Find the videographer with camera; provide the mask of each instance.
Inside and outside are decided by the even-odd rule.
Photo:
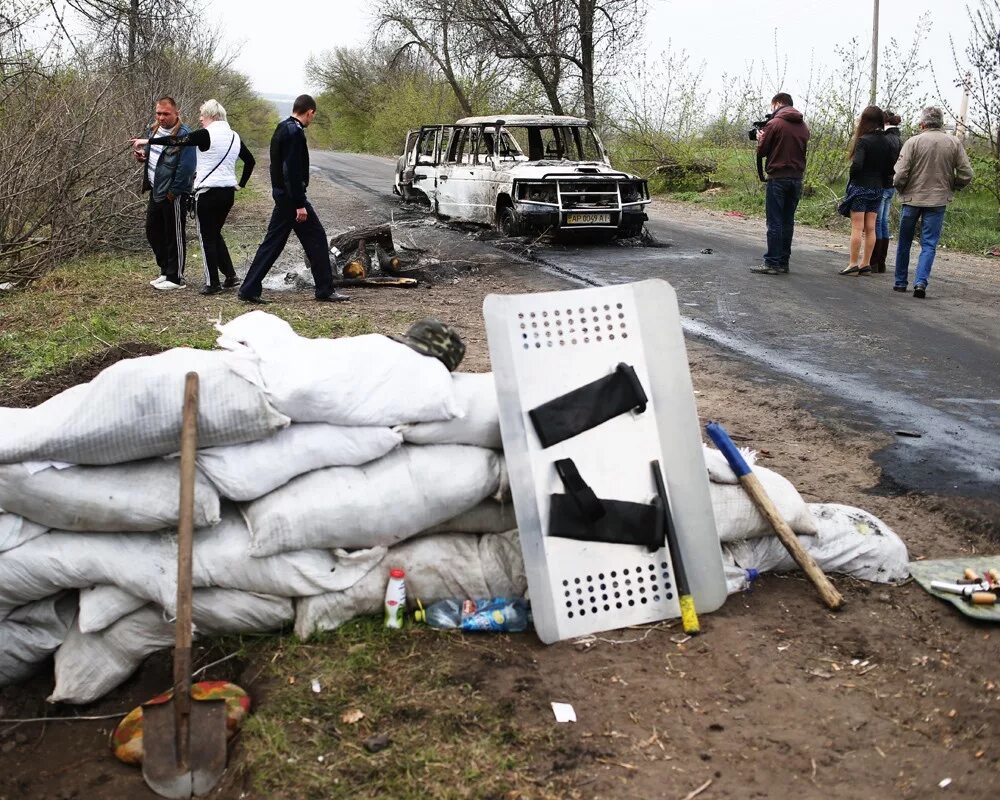
[[[757,142],[757,168],[760,179],[766,182],[765,206],[767,227],[767,251],[763,258],[763,265],[751,268],[752,273],[772,275],[787,274],[794,228],[794,215],[802,194],[803,180],[806,164],[806,151],[810,133],[801,113],[794,108],[792,97],[784,92],[775,95],[771,102],[772,113],[763,120],[754,123],[748,137]]]

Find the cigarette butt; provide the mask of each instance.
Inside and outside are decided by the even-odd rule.
[[[992,605],[996,603],[997,599],[997,595],[992,592],[976,592],[971,595],[970,599],[973,604],[980,605]]]
[[[988,572],[990,579],[995,583],[1000,583],[1000,570],[994,569],[996,568],[991,568]]]
[[[966,568],[964,571],[964,577],[966,580],[975,581],[979,580],[979,576],[977,574],[974,570],[970,568]]]

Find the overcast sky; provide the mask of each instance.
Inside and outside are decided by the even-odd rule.
[[[706,62],[705,80],[710,89],[719,87],[723,73],[739,73],[753,58],[774,65],[774,39],[788,62],[786,90],[797,96],[805,88],[811,58],[831,66],[835,63],[834,48],[855,36],[870,42],[873,0],[700,0],[652,0],[647,29],[647,52],[655,57],[670,41],[674,50],[686,49],[694,63]],[[307,56],[338,46],[360,46],[367,41],[371,24],[370,11],[329,0],[304,0],[278,7],[295,13],[251,11],[246,0],[208,0],[208,12],[220,25],[226,39],[239,53],[235,66],[250,76],[259,93],[290,95],[317,88],[307,85],[304,67]],[[951,85],[954,73],[948,40],[950,34],[961,49],[969,32],[964,4],[925,0],[880,0],[880,44],[895,36],[903,48],[908,47],[920,14],[930,10],[932,27],[923,45],[927,58],[935,63],[940,81]],[[957,103],[958,90],[950,90],[950,101]],[[926,91],[934,92],[928,76]]]

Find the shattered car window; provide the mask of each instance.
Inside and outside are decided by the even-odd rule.
[[[507,127],[503,131],[512,136],[521,152],[526,153],[529,161],[602,161],[602,155],[592,131],[588,128],[581,126],[533,126],[529,127]]]

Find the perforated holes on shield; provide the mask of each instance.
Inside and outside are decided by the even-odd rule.
[[[674,592],[667,562],[652,563],[646,562],[630,568],[577,576],[561,580],[567,619],[592,615],[672,600]]]
[[[628,319],[622,303],[608,304],[586,308],[549,309],[529,313],[528,318],[537,321],[531,323],[532,331],[524,332],[529,326],[521,322],[523,349],[541,348],[543,340],[549,348],[558,343],[559,347],[598,343],[628,338]],[[542,326],[538,326],[537,320],[543,320]],[[525,315],[521,313],[518,318],[523,319]]]

